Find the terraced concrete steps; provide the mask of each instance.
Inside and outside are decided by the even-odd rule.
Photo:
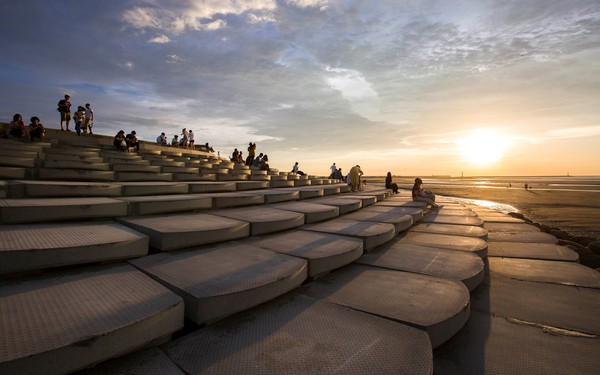
[[[344,215],[342,218],[346,220],[368,221],[369,222],[386,223],[393,224],[395,229],[396,234],[400,233],[410,228],[413,224],[413,217],[409,215],[400,215],[396,213],[384,212],[373,212],[365,211],[364,209]]]
[[[445,224],[427,223],[421,223],[412,227],[410,231],[417,232],[430,233],[462,236],[479,238],[487,241],[488,231],[478,226],[460,225]]]
[[[477,254],[479,256],[484,260],[487,256],[487,242],[481,239],[477,238],[452,235],[436,234],[431,233],[415,232],[410,231],[400,235],[399,242],[404,244],[408,244],[446,249],[460,251],[464,251]]]
[[[351,220],[336,218],[322,223],[306,225],[301,229],[303,230],[342,235],[349,236],[362,239],[364,242],[363,246],[365,251],[369,251],[382,244],[392,239],[396,235],[394,224],[372,222]]]
[[[289,202],[270,205],[270,207],[283,210],[296,212],[304,214],[306,224],[332,219],[339,216],[339,208],[336,206],[331,206],[303,201],[301,202]]]
[[[184,298],[186,317],[198,324],[213,322],[240,311],[248,309],[285,293],[299,286],[307,278],[307,264],[305,260],[277,253],[247,244],[228,244],[192,251],[158,254],[130,261],[129,262]]]
[[[431,374],[433,365],[431,361],[431,345],[424,331],[330,303],[294,294],[290,294],[195,332],[162,347],[168,357],[188,374],[227,374],[239,372],[241,368],[249,374],[280,374],[291,373],[314,374],[345,373],[375,373]]]
[[[356,263],[408,272],[423,274],[461,281],[471,291],[481,284],[485,276],[484,264],[481,258],[475,254],[459,251],[403,243],[392,241],[375,251],[364,255]]]
[[[254,236],[286,230],[299,227],[305,224],[304,214],[292,211],[288,211],[267,207],[250,207],[248,208],[240,208],[224,210],[211,211],[211,215],[214,215],[246,222],[250,224],[250,235]]]
[[[144,256],[148,251],[148,237],[125,226],[111,222],[101,223],[36,224],[25,226],[0,226],[0,274],[13,274],[26,271],[41,270],[46,268],[122,259]]]
[[[308,262],[308,278],[314,278],[330,272],[341,267],[351,263],[359,258],[363,253],[363,242],[361,239],[307,231],[293,231],[285,233],[269,236],[253,238],[247,240],[253,245],[280,253],[289,255],[304,259]]]
[[[331,197],[325,197],[321,198],[317,198],[308,200],[309,202],[314,203],[335,206],[339,208],[340,215],[346,214],[350,212],[355,211],[362,208],[362,201],[359,199],[355,199]]]
[[[469,291],[461,282],[436,277],[360,265],[351,265],[303,287],[300,292],[317,299],[323,299],[329,302],[423,329],[428,333],[433,349],[446,341],[462,328],[468,319],[470,311]]]
[[[500,242],[490,242],[488,245],[488,256],[493,257],[515,258],[545,260],[552,260],[572,262],[579,262],[579,255],[574,251],[565,246],[561,246],[553,244],[539,243]]]
[[[66,374],[141,348],[150,344],[167,341],[172,333],[182,328],[184,308],[182,299],[141,272],[128,265],[115,265],[109,267],[91,268],[65,273],[55,273],[16,282],[0,282],[0,310],[2,317],[0,321],[0,372],[4,374]]]

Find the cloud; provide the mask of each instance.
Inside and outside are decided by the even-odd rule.
[[[170,43],[171,41],[171,39],[165,35],[161,35],[159,36],[158,36],[147,41],[151,43],[163,44]]]

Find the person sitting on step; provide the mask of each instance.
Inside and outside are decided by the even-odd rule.
[[[28,130],[23,121],[22,115],[17,113],[13,117],[13,121],[10,122],[9,127],[9,134],[17,139],[21,140],[29,138],[28,134]]]
[[[412,197],[413,201],[417,201],[424,202],[431,206],[433,208],[438,208],[438,206],[435,202],[435,194],[428,190],[423,189],[422,185],[423,181],[419,178],[416,178],[412,190]]]
[[[387,189],[391,189],[393,194],[397,194],[398,192],[398,186],[397,184],[392,182],[392,177],[391,172],[387,172],[385,183],[386,190]]]
[[[137,138],[136,131],[133,131],[126,136],[127,149],[134,148],[136,152],[139,152],[139,142]]]
[[[29,128],[30,141],[33,142],[34,138],[39,138],[40,142],[43,142],[45,134],[45,129],[44,127],[41,123],[39,118],[35,116],[33,116],[32,118],[31,116]]]
[[[305,174],[305,173],[299,170],[299,163],[297,162],[296,161],[292,169],[292,173],[299,174],[297,175],[304,176]]]
[[[117,150],[121,151],[125,151],[127,148],[127,143],[125,139],[125,132],[121,129],[115,136],[113,141],[113,145],[115,146]]]

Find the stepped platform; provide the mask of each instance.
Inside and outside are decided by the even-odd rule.
[[[210,323],[270,300],[299,286],[307,278],[307,264],[305,260],[277,253],[247,244],[229,244],[202,249],[182,252],[156,254],[129,262],[182,297],[185,302],[185,316],[197,324]]]
[[[338,207],[340,215],[346,214],[350,212],[358,210],[362,208],[362,201],[359,199],[342,198],[334,197],[325,197],[321,198],[317,198],[309,200],[309,202],[314,203],[328,205]]]
[[[3,318],[0,322],[0,329],[3,333],[0,337],[0,372],[4,374],[66,374],[141,348],[152,342],[158,343],[168,341],[171,334],[183,327],[184,308],[182,299],[128,264],[50,274],[17,282],[0,282],[0,309]]]
[[[484,278],[484,264],[481,258],[475,254],[466,252],[403,243],[392,241],[375,251],[365,255],[357,261],[357,263],[372,266],[445,278],[460,281],[471,291],[480,285]]]
[[[413,217],[410,215],[398,215],[397,213],[383,212],[369,212],[362,209],[362,210],[344,215],[342,218],[346,220],[366,221],[371,222],[384,223],[388,223],[394,225],[395,233],[398,234],[410,228],[413,224]]]
[[[267,207],[251,207],[249,208],[242,208],[214,211],[210,211],[211,215],[214,215],[246,222],[250,224],[250,235],[254,236],[276,232],[299,227],[305,224],[304,214],[292,211],[288,211]]]
[[[301,213],[305,216],[305,222],[306,224],[319,222],[335,218],[339,216],[339,207],[302,201],[303,202],[289,202],[270,205],[270,207],[283,210]]]
[[[304,259],[308,262],[308,278],[313,279],[349,264],[361,257],[363,254],[363,242],[361,239],[324,233],[305,231],[292,231],[286,233],[248,240],[252,245],[267,249],[276,252]]]
[[[199,210],[206,210],[212,208],[213,198],[209,196],[189,194],[184,194],[180,195],[169,195],[149,196],[127,197],[122,197],[117,199],[128,203],[128,216],[151,215],[184,212]]]
[[[336,218],[322,223],[306,225],[301,229],[303,230],[342,235],[363,239],[363,243],[364,251],[369,251],[382,244],[390,240],[396,235],[394,224],[372,222],[351,220]]]
[[[295,294],[289,294],[268,303],[192,333],[162,347],[168,357],[188,374],[217,374],[236,373],[241,369],[254,374],[280,374],[293,373],[314,374],[337,373],[385,373],[430,374],[433,366],[430,341],[424,331],[326,302]]]
[[[480,238],[480,239],[487,240],[488,235],[488,231],[478,226],[460,225],[445,224],[427,223],[421,223],[412,227],[411,230],[413,232],[418,232],[439,234],[452,235]]]
[[[219,242],[234,240],[250,236],[250,223],[224,217],[202,213],[188,214],[161,216],[150,216],[123,218],[118,221],[148,236],[150,240],[150,247],[163,251],[170,251]]]
[[[49,268],[105,261],[119,260],[143,256],[147,254],[149,241],[147,237],[129,228],[113,222],[100,223],[37,224],[26,226],[0,226],[0,275],[40,270]]]
[[[476,254],[484,260],[487,256],[487,242],[478,238],[453,235],[437,234],[432,233],[416,232],[410,231],[400,236],[399,242],[403,244],[407,244],[438,248],[451,250],[468,252]]]
[[[483,226],[484,222],[480,218],[472,216],[460,215],[445,215],[439,214],[435,211],[431,211],[421,218],[422,223],[448,224],[456,225],[479,226]]]
[[[390,213],[400,215],[408,215],[412,216],[414,223],[418,223],[424,215],[424,210],[420,208],[414,207],[405,207],[383,206],[373,205],[364,209],[364,212],[373,212]]]
[[[428,333],[433,348],[439,346],[455,334],[467,321],[470,311],[469,291],[461,282],[431,276],[360,265],[352,265],[338,271],[333,275],[322,278],[301,289],[300,292],[312,297],[325,300],[329,302],[423,329]]]
[[[579,255],[574,251],[565,246],[561,246],[553,244],[539,243],[500,242],[490,242],[488,245],[488,256],[493,257],[514,258],[563,261],[570,262],[579,262]]]

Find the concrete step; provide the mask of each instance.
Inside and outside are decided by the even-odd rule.
[[[464,251],[477,254],[479,256],[484,260],[487,256],[487,242],[481,239],[477,238],[460,236],[407,231],[409,232],[400,235],[399,242],[407,244],[431,247],[460,251]]]
[[[0,166],[0,178],[5,179],[24,179],[28,175],[27,170],[26,168],[16,167],[10,167]]]
[[[63,154],[80,156],[87,157],[97,157],[101,156],[101,150],[96,148],[78,147],[51,147],[43,149],[47,155],[54,154]]]
[[[339,216],[339,208],[336,206],[323,205],[309,202],[288,202],[284,203],[276,204],[270,206],[270,207],[304,214],[305,218],[305,224],[314,223],[335,218]]]
[[[24,199],[6,199],[0,200],[0,212],[1,220],[2,224],[34,223],[68,221],[118,217],[127,215],[127,203],[116,199],[99,197],[95,198],[46,198]]]
[[[77,197],[116,197],[122,194],[122,189],[120,184],[111,183],[89,182],[50,181],[34,181],[22,180],[11,184],[9,190],[9,198],[39,198],[52,197],[56,198]]]
[[[78,169],[95,171],[109,171],[111,166],[107,163],[101,163],[84,161],[72,160],[45,160],[42,165],[46,168],[57,169]]]
[[[361,265],[350,265],[304,287],[299,291],[315,298],[319,298],[338,305],[423,329],[428,333],[433,348],[440,346],[460,330],[468,320],[470,312],[470,298],[468,289],[460,282],[437,277]]]
[[[485,223],[525,223],[525,221],[521,219],[513,217],[512,216],[503,214],[499,215],[493,215],[479,214],[478,217],[483,220],[484,220]]]
[[[364,250],[367,252],[382,244],[391,240],[395,235],[395,228],[393,224],[362,221],[351,220],[347,220],[340,218],[336,218],[322,223],[306,225],[301,230],[313,231],[340,235],[349,236],[362,239]]]
[[[324,195],[324,189],[317,189],[312,187],[308,188],[304,187],[298,187],[294,188],[290,188],[299,191],[300,197],[301,200],[314,198],[323,197]]]
[[[177,194],[187,194],[189,189],[187,183],[179,182],[121,182],[123,196],[135,196],[154,195]]]
[[[194,182],[188,183],[190,193],[204,193],[227,192],[232,192],[236,191],[236,182],[221,182],[207,181],[205,182]]]
[[[161,251],[172,251],[201,245],[234,240],[250,236],[250,224],[246,222],[203,213],[188,213],[168,216],[161,215],[157,216],[133,217],[119,219],[119,222],[147,235],[150,239],[150,246]]]
[[[307,276],[307,262],[299,258],[281,254],[247,244],[227,244],[195,251],[184,251],[173,253],[162,253],[130,261],[135,266],[182,297],[185,302],[185,317],[197,324],[211,323],[273,299],[301,285]]]
[[[162,347],[169,358],[187,374],[237,374],[241,369],[258,374],[351,374],[383,374],[387,373],[402,374],[431,374],[433,365],[431,345],[424,331],[336,305],[328,302],[288,293],[288,294],[251,310],[244,312],[192,333]]]
[[[105,159],[100,156],[92,156],[64,154],[45,154],[44,160],[49,161],[83,161],[91,163],[104,163]]]
[[[511,232],[495,232],[489,231],[488,236],[488,242],[506,242],[529,243],[534,243],[557,244],[559,240],[554,236],[550,234],[537,231]],[[524,225],[523,223],[518,225]]]
[[[536,226],[530,224],[520,223],[510,223],[502,222],[504,223],[494,222],[485,222],[483,227],[490,232],[501,232],[512,233],[535,232],[540,232],[540,229]]]
[[[173,181],[215,181],[217,180],[216,175],[212,174],[206,175],[195,174],[183,173],[172,173]]]
[[[600,273],[595,270],[577,263],[569,262],[525,259],[507,258],[489,257],[488,260],[490,273],[501,277],[519,280],[584,287],[596,289],[600,289]]]
[[[515,258],[545,260],[554,260],[572,262],[579,262],[579,256],[576,252],[565,246],[561,246],[553,244],[541,243],[498,242],[490,242],[488,245],[488,256],[492,257]]]
[[[460,281],[471,291],[482,283],[485,273],[484,264],[481,258],[474,253],[401,243],[392,240],[376,250],[360,258],[357,263],[378,267],[434,276]]]
[[[216,174],[216,179],[219,181],[247,181],[248,179],[248,175],[244,174],[235,174],[223,173],[220,173]]]
[[[487,240],[488,236],[488,231],[478,226],[460,225],[445,224],[427,223],[421,223],[416,225],[411,228],[411,231],[416,232],[432,233],[439,234],[454,235],[479,238],[483,240]]]
[[[292,231],[282,234],[254,238],[250,238],[248,242],[256,246],[280,253],[304,259],[308,262],[308,277],[312,279],[318,277],[349,264],[361,257],[363,253],[363,242],[361,239],[316,232],[304,231]]]
[[[239,181],[237,182],[236,183],[236,191],[251,190],[264,189],[268,189],[270,186],[268,181]]]
[[[172,181],[174,176],[170,173],[158,173],[136,172],[117,172],[115,180],[123,182],[127,182],[158,181]]]
[[[248,207],[244,208],[238,208],[223,210],[211,211],[209,214],[246,222],[250,223],[250,236],[256,236],[296,228],[304,225],[305,221],[304,214],[296,212],[276,209],[268,207]]]
[[[157,166],[142,165],[132,164],[113,164],[112,169],[116,172],[138,172],[155,173],[159,173],[163,172],[163,167]]]
[[[128,203],[128,215],[132,216],[145,215],[151,215],[193,211],[198,210],[206,210],[212,208],[212,197],[202,195],[182,194],[176,195],[159,195],[128,197],[121,197],[118,199]]]
[[[297,190],[287,190],[274,189],[270,190],[249,191],[243,194],[264,196],[264,203],[268,204],[273,203],[292,201],[298,200],[300,195]]]
[[[377,202],[377,197],[374,195],[367,195],[347,194],[340,194],[336,196],[337,198],[350,199],[356,200],[357,199],[361,200],[363,208],[371,205]]]
[[[185,375],[166,355],[163,351],[156,347],[153,347],[148,349],[142,350],[111,360],[105,362],[92,368],[77,372],[77,375],[95,375],[116,374],[139,375]]]
[[[381,202],[378,202],[373,205],[378,206],[382,206],[405,207],[409,207],[425,209],[427,206],[427,204],[423,202],[418,202],[410,200],[398,199],[395,195]]]
[[[311,181],[309,180],[294,180],[294,186],[298,187],[303,186],[311,186]]]
[[[480,226],[483,226],[483,221],[477,217],[472,216],[460,215],[442,215],[438,214],[435,210],[430,210],[421,220],[422,223],[450,224],[455,225]]]
[[[181,298],[129,265],[115,265],[110,267],[88,268],[66,273],[53,273],[17,282],[7,282],[0,284],[0,308],[3,318],[0,322],[0,346],[5,349],[0,352],[0,372],[4,374],[66,374],[153,344],[165,342],[172,333],[183,327],[184,304]],[[35,346],[31,341],[34,336]]]
[[[402,216],[405,215],[410,215],[413,219],[413,223],[420,221],[424,214],[424,212],[421,208],[413,207],[405,207],[383,206],[372,205],[360,211],[362,212],[364,210],[366,212],[372,212],[389,213]]]
[[[115,173],[112,171],[100,171],[81,169],[66,169],[44,168],[39,168],[39,179],[42,180],[74,181],[105,181],[110,182],[115,181]]]
[[[31,157],[20,157],[16,155],[8,156],[0,155],[0,166],[10,167],[33,168],[35,165],[36,159]]]
[[[292,181],[275,181],[271,180],[270,183],[270,187],[273,188],[290,188],[295,186],[294,182]]]
[[[361,209],[361,210],[344,215],[340,218],[348,220],[364,221],[382,223],[388,223],[394,225],[396,235],[410,228],[413,224],[413,217],[409,215],[400,215],[396,213],[375,212],[371,212]]]
[[[362,207],[362,201],[358,199],[346,199],[334,197],[321,197],[323,198],[318,198],[307,200],[307,202],[327,205],[334,206],[339,208],[340,215],[342,215],[358,210]]]
[[[12,274],[26,271],[39,270],[55,267],[121,259],[144,256],[148,251],[148,237],[122,225],[111,222],[103,223],[79,223],[47,224],[11,225],[0,226],[0,274]]]
[[[207,193],[206,195],[212,197],[212,207],[216,209],[243,207],[246,206],[260,205],[264,204],[265,198],[263,195],[254,195],[241,193],[237,192],[231,193]]]
[[[171,173],[176,173],[199,174],[199,168],[191,167],[168,166],[167,166],[161,166],[162,172]]]

